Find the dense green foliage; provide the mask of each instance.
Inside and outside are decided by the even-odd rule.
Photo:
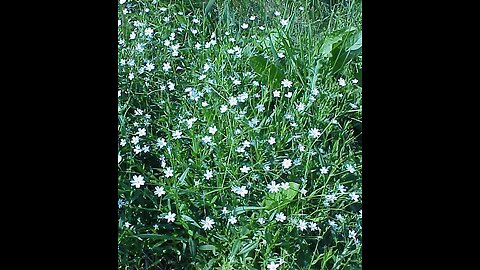
[[[119,209],[118,260],[120,269],[361,269],[362,150],[361,145],[362,102],[361,57],[362,42],[361,19],[361,3],[356,1],[199,1],[123,0],[119,2],[118,51],[118,126],[119,146],[118,183]]]

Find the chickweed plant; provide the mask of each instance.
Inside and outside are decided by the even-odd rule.
[[[362,235],[362,162],[361,1],[198,1],[120,0],[118,7],[118,269],[269,269],[361,269]]]

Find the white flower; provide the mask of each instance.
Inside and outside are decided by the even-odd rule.
[[[358,80],[357,79],[353,79],[351,82],[353,83],[351,84],[357,84],[358,82]]]
[[[250,171],[250,167],[244,165],[241,169],[240,167],[240,171],[244,173],[248,173]]]
[[[119,3],[121,4],[123,4],[127,1],[125,0],[120,0]]]
[[[250,19],[252,21],[254,21],[256,18],[256,16],[250,16],[249,20]]]
[[[274,137],[270,137],[268,141],[269,144],[272,145],[276,143],[276,142]]]
[[[350,173],[354,173],[355,171],[355,169],[353,165],[349,164],[346,165],[346,170],[350,172]]]
[[[262,225],[265,223],[265,219],[262,217],[258,219],[257,222]]]
[[[338,84],[343,87],[344,85],[345,87],[346,83],[344,79],[343,78],[339,78],[338,80]]]
[[[242,29],[247,29],[249,25],[247,23],[243,23],[241,26]]]
[[[228,223],[232,224],[232,225],[237,223],[237,218],[234,216],[230,216],[228,220]]]
[[[274,91],[273,92],[273,96],[278,98],[278,96],[279,98],[281,94],[280,91],[276,90]]]
[[[313,128],[309,130],[309,136],[315,138],[315,139],[320,137],[321,133],[320,132],[317,128]]]
[[[297,111],[302,112],[305,110],[306,106],[304,103],[300,102],[296,107]]]
[[[288,92],[284,95],[284,96],[288,98],[292,97],[293,93],[290,91]]]
[[[213,142],[212,141],[210,136],[205,136],[202,138],[202,142],[206,144]]]
[[[262,104],[260,104],[256,106],[256,109],[259,111],[257,112],[261,112],[265,111],[265,106]]]
[[[292,160],[288,159],[284,159],[282,162],[282,166],[286,169],[290,168],[292,164]]]
[[[281,82],[282,86],[288,88],[292,87],[293,84],[292,81],[291,81],[287,79],[283,79]]]
[[[155,67],[155,65],[151,63],[147,63],[145,69],[148,71],[152,71]]]
[[[201,23],[199,22],[201,21],[196,18],[195,17],[192,21],[193,23],[197,24]]]
[[[335,216],[340,222],[344,222],[345,218],[340,214],[336,214]]]
[[[134,175],[133,178],[134,179],[129,182],[131,182],[131,186],[135,186],[137,188],[141,188],[139,187],[145,184],[144,177],[140,175]]]
[[[248,93],[244,92],[237,97],[238,101],[239,101],[243,103],[246,101],[248,97]]]
[[[172,167],[167,167],[164,172],[165,176],[166,177],[168,178],[173,176],[173,169],[170,168]]]
[[[338,187],[338,191],[339,189],[340,193],[344,194],[342,193],[345,193],[346,190],[344,186],[345,185],[340,184]]]
[[[234,79],[233,82],[234,85],[240,85],[241,83],[241,81],[237,79]]]
[[[237,194],[241,196],[241,197],[245,197],[246,194],[248,194],[248,190],[247,190],[246,186],[243,186],[239,187],[232,187],[232,191]]]
[[[303,220],[300,219],[298,222],[297,227],[300,231],[303,231],[307,229],[307,222]]]
[[[279,16],[282,14],[278,11],[275,11],[274,14],[275,16]]]
[[[231,97],[229,100],[229,104],[230,106],[234,106],[237,105],[237,98],[235,97]]]
[[[281,265],[276,263],[272,261],[271,261],[267,266],[268,270],[275,270]]]
[[[305,196],[307,192],[307,191],[303,186],[301,190],[298,191],[303,195],[304,196]]]
[[[282,26],[287,26],[289,21],[288,19],[282,19],[281,18],[280,23]]]
[[[200,104],[204,107],[207,107],[209,104],[205,101],[204,101]]]
[[[324,167],[320,168],[321,175],[322,174],[327,174],[328,172],[328,168],[327,167]]]
[[[148,27],[149,28],[146,28],[144,32],[146,36],[152,37],[154,31],[152,30],[154,29],[152,29]]]
[[[349,195],[349,196],[353,201],[358,202],[359,195],[354,192],[351,192]]]
[[[125,139],[121,139],[120,142],[120,144],[122,147],[126,145],[126,140]]]
[[[226,215],[226,214],[230,213],[229,212],[226,207],[223,207],[221,211],[222,211],[222,214]]]
[[[285,221],[286,219],[286,217],[283,212],[279,212],[281,213],[277,213],[275,216],[276,221],[281,222]]]
[[[147,135],[146,134],[146,129],[144,128],[139,128],[136,134],[140,137],[143,136]]]
[[[161,196],[166,194],[166,193],[163,186],[156,186],[155,189],[154,194],[158,196],[158,197],[162,197]]]
[[[164,64],[163,62],[163,68],[161,68],[165,71],[167,71],[171,69],[171,66],[169,62],[165,62]]]
[[[333,203],[334,203],[334,202],[336,199],[334,194],[327,194],[326,196],[325,194],[325,198],[326,202]]]
[[[221,105],[220,110],[221,113],[225,113],[227,111],[228,107],[225,105]]]
[[[167,144],[164,138],[158,138],[157,141],[156,145],[160,148],[158,149],[162,149],[164,146],[168,145]]]
[[[214,127],[209,127],[208,130],[209,133],[213,135],[215,134],[217,130],[216,126],[212,126]]]
[[[202,229],[207,230],[209,230],[213,229],[213,225],[215,224],[215,221],[209,217],[204,218],[206,219],[200,221],[200,222],[202,225]]]
[[[182,132],[178,130],[177,130],[173,132],[172,131],[172,135],[173,139],[180,139],[182,134]]]
[[[129,37],[130,37],[131,41],[132,40],[136,38],[136,33],[134,32],[132,32]]]
[[[133,80],[134,76],[135,77],[133,73],[130,72],[128,78],[129,80]]]
[[[276,181],[272,180],[270,184],[267,184],[267,188],[270,193],[275,193],[279,191],[280,189],[280,185],[276,184]]]
[[[356,238],[356,232],[353,230],[349,230],[349,236],[347,237],[354,239]]]
[[[336,230],[338,226],[335,221],[331,220],[329,220],[328,223],[334,230]]]
[[[289,182],[283,182],[284,183],[280,184],[280,187],[285,190],[289,189],[290,186]]]
[[[320,230],[315,222],[309,222],[308,225],[311,231]]]
[[[163,218],[167,219],[167,221],[168,223],[173,222],[175,221],[176,213],[172,213],[170,212]]]
[[[206,170],[206,173],[204,175],[205,179],[208,180],[213,177],[213,172],[210,170]]]

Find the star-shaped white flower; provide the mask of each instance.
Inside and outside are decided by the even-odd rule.
[[[175,221],[176,213],[173,213],[169,212],[164,218],[166,219],[168,223],[173,222]]]
[[[276,181],[272,180],[270,184],[267,184],[267,188],[270,193],[275,193],[279,191],[280,189],[280,185],[277,184]]]
[[[268,270],[275,270],[281,265],[276,263],[272,261],[271,261],[267,266]]]
[[[287,169],[291,167],[292,163],[292,160],[288,159],[284,159],[282,162],[282,164],[283,168]]]
[[[287,79],[283,79],[281,82],[282,86],[288,88],[292,87],[293,84],[292,81],[291,81]]]
[[[165,176],[166,177],[168,178],[173,176],[173,169],[170,168],[172,167],[167,167],[164,172]]]
[[[166,194],[166,193],[163,186],[156,186],[155,189],[154,194],[158,196],[158,197],[162,197],[161,196]]]
[[[241,169],[240,167],[240,171],[244,173],[248,173],[250,169],[250,167],[244,165]]]
[[[136,188],[140,188],[141,186],[145,184],[144,177],[140,175],[134,175],[133,178],[134,179],[129,182],[131,182],[131,186],[135,186]]]
[[[209,230],[213,229],[213,225],[215,224],[215,221],[209,217],[204,218],[206,219],[200,221],[200,222],[202,225],[202,229],[207,230]]]
[[[206,170],[206,173],[204,175],[205,179],[208,180],[213,177],[213,171],[209,170]]]

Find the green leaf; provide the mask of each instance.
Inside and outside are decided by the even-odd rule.
[[[237,215],[247,212],[245,211],[254,210],[261,210],[265,209],[265,207],[249,206],[241,206],[234,208],[232,212],[233,215]]]
[[[207,4],[205,11],[205,15],[207,15],[213,8],[213,6],[215,2],[215,0],[209,0],[209,2]]]
[[[186,239],[181,237],[177,237],[169,235],[161,234],[139,234],[135,236],[145,239],[152,239],[169,240],[186,241]]]
[[[189,248],[191,257],[194,258],[195,258],[196,254],[196,244],[194,240],[190,237],[189,238],[188,242],[189,244]]]
[[[254,55],[256,56],[251,57],[249,61],[250,66],[260,75],[263,82],[270,85],[275,88],[279,88],[281,80],[284,78],[284,72],[278,67],[263,57],[259,55]]]
[[[334,47],[334,45],[337,45],[341,40],[342,42],[342,37],[340,36],[330,36],[326,38],[320,49],[320,53],[322,57],[327,58],[332,57],[332,51]]]
[[[355,39],[355,43],[346,50],[350,51],[354,51],[358,50],[362,48],[362,31],[360,31],[356,34]]]
[[[238,253],[238,255],[244,254],[249,252],[257,247],[258,243],[258,241],[256,242],[252,242],[245,245]]]
[[[199,246],[198,249],[198,250],[207,251],[213,251],[214,255],[218,254],[216,252],[216,247],[213,245],[201,245],[203,246]]]
[[[178,180],[181,185],[185,185],[186,183],[185,179],[189,170],[189,167],[187,167],[185,171],[182,174]]]
[[[232,260],[237,253],[240,248],[241,242],[240,238],[239,240],[238,238],[233,245],[230,251],[229,258],[228,256],[229,260]]]
[[[283,189],[276,193],[268,193],[264,200],[264,204],[266,208],[267,209],[271,209],[279,206],[283,206],[289,203],[294,199],[297,194],[299,190],[299,184],[294,182],[289,182],[289,188],[285,190]]]
[[[199,228],[201,228],[201,226],[194,220],[190,217],[186,215],[183,215],[182,213],[181,217],[185,220],[189,222],[193,225]]]

